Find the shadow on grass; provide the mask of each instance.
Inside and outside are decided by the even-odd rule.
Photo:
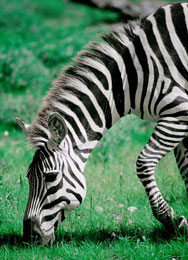
[[[138,241],[142,242],[149,241],[147,242],[158,244],[167,242],[171,239],[176,239],[175,235],[169,233],[168,231],[161,227],[155,228],[151,231],[145,230],[144,228],[138,227],[131,228],[125,227],[121,227],[115,230],[101,229],[97,230],[92,229],[85,232],[83,231],[79,233],[77,232],[72,232],[72,233],[60,231],[56,233],[56,240],[54,245],[61,243],[69,244],[72,242],[77,245],[81,245],[84,242],[91,242],[96,244],[101,243],[107,243],[111,244],[116,241],[121,240],[125,238],[130,239],[131,243],[135,243]],[[20,248],[30,247],[31,246],[23,241],[23,237],[24,236],[12,233],[10,234],[0,234],[0,247],[5,246],[12,247],[16,246]]]
[[[77,232],[69,233],[60,232],[56,234],[56,243],[69,243],[72,241],[78,245],[80,244],[80,246],[83,242],[104,243],[112,243],[115,241],[121,240],[125,238],[129,238],[131,242],[135,243],[138,241],[145,242],[146,240],[152,243],[158,244],[166,242],[172,239],[176,239],[178,237],[174,234],[171,234],[166,230],[162,227],[158,227],[151,230],[153,231],[149,231],[141,227],[136,227],[132,228],[126,227],[119,227],[121,228],[115,230],[101,229],[97,230],[92,229],[88,231],[84,232],[85,231],[78,233]]]
[[[10,247],[13,246],[19,246],[19,247],[23,245],[23,237],[20,235],[12,233],[8,234],[0,234],[0,247],[2,247],[4,245],[9,245]]]

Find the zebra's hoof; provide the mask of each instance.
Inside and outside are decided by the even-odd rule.
[[[173,221],[173,223],[175,234],[180,234],[186,237],[187,242],[188,240],[188,223],[187,219],[183,216],[180,216],[176,218]]]

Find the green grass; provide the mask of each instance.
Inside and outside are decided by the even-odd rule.
[[[150,136],[153,125],[131,116],[121,120],[106,134],[101,143],[94,151],[89,159],[85,172],[88,186],[88,192],[84,203],[63,222],[56,233],[56,241],[52,248],[47,247],[27,246],[22,243],[22,222],[28,196],[28,184],[25,175],[34,151],[27,149],[27,145],[24,135],[16,125],[14,117],[21,116],[25,121],[32,122],[43,97],[50,87],[53,80],[63,67],[68,64],[73,56],[90,40],[98,39],[97,33],[109,30],[109,23],[116,22],[117,15],[113,13],[90,8],[85,6],[68,3],[60,0],[32,0],[0,0],[0,124],[0,259],[93,259],[136,259],[153,260],[188,259],[188,247],[184,237],[171,237],[153,217],[148,201],[142,186],[136,176],[135,163],[138,155]],[[157,168],[156,177],[162,193],[177,214],[187,215],[188,204],[183,183],[177,169],[173,155],[170,154],[160,162]],[[134,205],[138,209],[132,214],[126,209]]]

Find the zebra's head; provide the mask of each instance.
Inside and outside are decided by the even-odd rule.
[[[48,120],[48,128],[51,137],[49,139],[45,144],[37,149],[27,172],[27,176],[29,183],[29,196],[23,223],[23,228],[24,240],[28,242],[32,242],[36,240],[40,237],[42,238],[42,244],[45,245],[49,243],[52,244],[55,238],[54,232],[59,225],[70,211],[78,207],[84,198],[86,192],[84,174],[79,175],[83,177],[79,180],[77,176],[76,170],[71,164],[71,159],[68,142],[66,142],[67,128],[63,118],[57,113],[53,113]],[[18,123],[27,136],[29,136],[32,126],[24,123],[18,117],[17,119]]]

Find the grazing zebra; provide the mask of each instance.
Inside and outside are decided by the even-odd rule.
[[[138,176],[146,191],[154,216],[170,230],[174,228],[188,230],[188,225],[185,216],[175,217],[172,209],[163,198],[157,185],[154,174],[155,168],[160,159],[173,149],[179,169],[188,191],[188,78],[188,3],[178,3],[160,8],[144,20],[123,25],[117,30],[103,36],[103,42],[90,44],[85,51],[80,52],[73,65],[69,67],[58,77],[49,93],[45,99],[34,123],[30,126],[17,118],[19,124],[26,135],[31,145],[37,149],[27,174],[29,182],[29,197],[24,219],[24,236],[27,241],[33,236],[41,235],[43,245],[48,243],[52,244],[55,238],[54,231],[70,211],[78,207],[86,197],[86,185],[84,175],[84,170],[88,157],[106,131],[120,118],[127,114],[133,113],[143,119],[152,120],[157,122],[155,129],[148,142],[141,152],[136,163]]]

